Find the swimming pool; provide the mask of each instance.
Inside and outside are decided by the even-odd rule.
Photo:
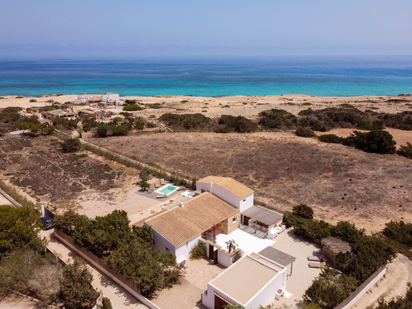
[[[179,189],[179,187],[171,185],[172,184],[167,184],[163,186],[154,192],[159,193],[169,196],[167,195],[169,195]]]

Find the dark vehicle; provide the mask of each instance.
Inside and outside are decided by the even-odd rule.
[[[53,219],[50,217],[41,217],[40,220],[42,224],[43,230],[47,230],[48,229],[53,228],[54,224]]]

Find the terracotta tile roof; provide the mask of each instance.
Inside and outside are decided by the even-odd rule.
[[[209,192],[205,192],[184,203],[184,207],[179,206],[172,209],[151,219],[146,220],[146,223],[167,240],[176,247],[178,247],[209,229],[215,225],[232,216],[239,212],[239,210]]]
[[[254,191],[248,187],[237,181],[231,178],[224,177],[210,176],[209,176],[202,179],[198,180],[198,182],[203,183],[211,183],[216,184],[235,195],[240,198],[243,198],[253,193],[254,193]]]

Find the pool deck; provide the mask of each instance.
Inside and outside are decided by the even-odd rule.
[[[178,191],[179,191],[180,187],[173,185],[169,183],[167,183],[158,189],[153,192],[160,194],[164,194],[168,196],[169,196]],[[172,187],[175,189],[173,190],[168,193],[165,193],[161,191],[165,189],[165,188],[169,188],[167,187]]]

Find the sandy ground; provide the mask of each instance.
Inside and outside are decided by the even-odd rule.
[[[110,137],[103,139],[90,139],[89,141],[110,149],[116,150],[127,156],[135,156],[144,163],[153,162],[167,170],[191,178],[201,178],[210,175],[226,176],[231,177],[255,190],[255,198],[276,210],[283,211],[290,211],[294,205],[304,203],[314,208],[316,218],[335,224],[339,221],[348,221],[372,233],[381,231],[389,220],[412,220],[411,170],[412,166],[410,159],[395,155],[384,155],[368,153],[343,145],[324,143],[315,138],[301,138],[290,132],[261,132],[246,134],[236,134],[200,133],[174,133],[134,135],[121,137]],[[390,130],[394,134],[400,133],[404,138],[412,141],[412,131]],[[351,130],[340,129],[341,133],[350,134]]]
[[[363,296],[355,304],[352,308],[372,308],[376,307],[378,300],[383,298],[387,301],[389,301],[393,298],[397,299],[404,296],[407,290],[407,283],[412,281],[412,263],[408,258],[400,254],[397,258],[392,261],[392,263],[388,264],[387,272],[383,278],[379,281]]]
[[[139,96],[120,97],[123,99],[134,99],[143,104],[148,104],[161,103],[161,108],[155,109],[151,108],[133,113],[140,115],[154,115],[158,117],[166,112],[180,112],[178,113],[196,112],[203,113],[210,117],[218,117],[223,114],[238,115],[249,117],[257,116],[259,112],[272,108],[278,108],[286,110],[296,115],[300,110],[309,108],[316,109],[322,109],[327,107],[338,106],[345,103],[350,104],[361,110],[373,108],[378,112],[386,112],[395,113],[412,109],[411,102],[387,102],[391,99],[403,99],[412,101],[412,97],[369,96],[341,97],[314,97],[306,95],[250,96],[205,97],[180,96],[164,95],[160,96],[143,97]],[[63,95],[38,98],[27,97],[16,99],[16,96],[7,96],[0,100],[0,108],[12,106],[28,107],[50,105],[46,102],[51,99],[56,102],[63,103],[73,100],[76,95]],[[115,109],[111,109],[116,113],[122,112],[122,107]],[[28,102],[33,98],[38,102]]]
[[[37,308],[37,302],[33,300],[32,300],[28,297],[19,296],[17,295],[12,295],[14,296],[9,296],[4,299],[0,302],[0,309],[33,309]]]
[[[102,291],[104,296],[110,298],[112,305],[114,309],[125,309],[138,308],[143,309],[147,307],[140,303],[135,298],[122,288],[106,277],[94,268],[89,265],[88,266],[93,275],[92,286],[98,291]],[[47,231],[41,231],[40,234],[41,237],[45,237],[49,242],[47,246],[54,254],[60,257],[63,261],[70,262],[78,255],[69,249],[52,237],[50,237],[52,230]]]
[[[12,205],[9,200],[4,197],[4,196],[0,194],[0,205]]]

